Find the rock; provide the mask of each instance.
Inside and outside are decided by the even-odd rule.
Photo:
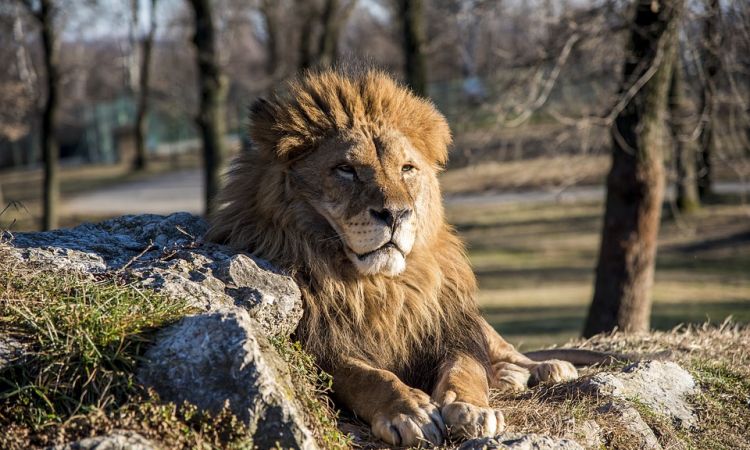
[[[604,447],[604,443],[602,437],[602,428],[595,420],[585,420],[576,431],[574,438],[577,442],[579,442],[586,448],[600,449]]]
[[[187,317],[175,325],[161,332],[156,344],[146,354],[147,363],[139,371],[139,379],[156,390],[163,399],[179,403],[187,401],[205,410],[217,413],[225,406],[247,425],[253,437],[253,443],[259,448],[289,448],[316,449],[312,433],[303,422],[303,414],[296,400],[283,362],[265,337],[260,333],[258,324],[243,309]]]
[[[494,437],[473,439],[465,442],[459,447],[459,450],[583,450],[582,446],[576,442],[568,439],[558,439],[543,435],[535,434],[505,433]]]
[[[0,373],[6,369],[15,366],[24,361],[26,353],[26,346],[12,337],[0,334]]]
[[[160,448],[158,445],[135,432],[123,430],[114,430],[111,434],[83,439],[73,443],[54,447],[54,450],[155,450]]]
[[[601,396],[608,396],[617,399],[638,401],[653,411],[671,418],[677,427],[693,427],[696,423],[696,418],[688,401],[687,397],[697,393],[695,381],[689,373],[674,362],[650,361],[641,361],[628,366],[618,373],[599,373],[588,379],[581,380],[579,387],[582,391]]]
[[[611,421],[619,425],[628,434],[627,438],[628,448],[643,450],[662,450],[662,447],[653,431],[640,415],[636,409],[631,406],[617,403],[609,403],[598,409],[598,412],[602,414],[611,414],[613,417]],[[615,431],[615,433],[622,434],[622,432]],[[621,440],[624,437],[620,436]]]
[[[202,219],[187,213],[177,213],[167,216],[151,215],[123,216],[95,224],[84,224],[74,228],[38,233],[20,233],[4,236],[11,255],[23,262],[37,265],[44,270],[61,272],[70,271],[88,274],[116,273],[130,279],[137,285],[159,291],[173,298],[184,298],[194,306],[207,311],[224,310],[239,307],[244,308],[261,323],[263,330],[270,335],[287,335],[293,332],[302,314],[301,294],[293,280],[276,270],[267,262],[222,246],[201,241],[208,224]]]

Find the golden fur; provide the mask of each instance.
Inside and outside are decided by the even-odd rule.
[[[284,93],[256,104],[251,113],[249,133],[254,147],[236,161],[230,173],[228,182],[219,199],[220,211],[212,218],[209,238],[255,254],[287,270],[299,283],[304,294],[305,314],[297,334],[307,349],[329,369],[337,355],[359,356],[408,378],[415,378],[452,346],[474,348],[481,353],[479,334],[470,331],[478,316],[474,300],[476,283],[460,242],[444,220],[437,181],[433,185],[431,210],[422,227],[419,241],[409,256],[406,271],[397,278],[380,276],[360,277],[353,273],[332,230],[308,229],[310,210],[293,190],[287,178],[287,169],[332,135],[354,128],[369,129],[373,133],[388,128],[398,128],[436,168],[446,161],[450,133],[447,123],[429,102],[417,98],[382,73],[369,71],[354,79],[335,71],[311,75],[288,85]],[[421,386],[434,382],[434,374],[429,379],[413,380]],[[420,354],[427,344],[431,349],[428,355]]]
[[[212,218],[208,238],[254,254],[289,272],[303,292],[304,313],[296,334],[304,346],[334,378],[334,396],[371,425],[375,435],[394,445],[415,445],[425,440],[440,445],[448,430],[461,437],[488,436],[503,430],[503,415],[488,406],[488,382],[499,388],[522,389],[531,376],[541,380],[569,378],[575,371],[572,366],[533,362],[514,350],[480,317],[475,301],[476,282],[460,241],[444,218],[437,173],[445,162],[451,138],[447,122],[431,103],[417,97],[380,72],[370,70],[353,74],[331,71],[307,74],[267,100],[259,100],[251,109],[249,133],[253,145],[235,161]]]

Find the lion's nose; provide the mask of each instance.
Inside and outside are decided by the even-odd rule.
[[[399,222],[408,218],[412,211],[411,209],[394,209],[386,208],[379,211],[370,208],[370,213],[373,218],[377,220],[386,224],[387,226],[392,227]]]

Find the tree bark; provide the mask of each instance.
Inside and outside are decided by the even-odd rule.
[[[303,71],[313,66],[314,58],[310,40],[314,30],[314,23],[317,13],[309,0],[296,0],[296,7],[298,15],[302,20],[300,28],[298,55],[298,70]]]
[[[142,52],[142,56],[139,79],[138,101],[134,128],[135,130],[136,157],[134,163],[134,170],[146,170],[148,161],[146,142],[147,132],[147,123],[146,119],[148,110],[149,90],[149,79],[151,59],[154,38],[156,31],[156,6],[157,0],[150,0],[150,19],[149,28],[141,43]]]
[[[220,178],[224,156],[223,140],[225,129],[224,107],[226,96],[226,81],[221,71],[216,52],[216,33],[213,25],[211,0],[189,0],[194,12],[195,30],[193,41],[195,45],[200,89],[200,101],[199,112],[196,120],[201,132],[203,148],[206,215],[210,214],[214,208],[213,200],[220,187]]]
[[[424,45],[423,15],[424,13],[422,0],[398,0],[399,12],[402,22],[403,43],[405,62],[405,69],[406,81],[415,94],[425,97],[427,96],[426,62],[423,49]]]
[[[685,94],[684,76],[683,69],[679,56],[675,53],[675,58],[669,95],[670,123],[674,146],[674,155],[676,170],[676,201],[678,209],[685,213],[691,213],[700,208],[700,199],[698,191],[696,172],[697,144],[691,137],[694,112],[691,108]]]
[[[713,181],[712,172],[712,159],[716,152],[716,139],[715,130],[717,110],[717,101],[716,97],[720,66],[719,53],[721,49],[721,36],[719,31],[721,15],[720,4],[719,0],[706,0],[706,16],[703,33],[704,45],[703,59],[705,75],[705,85],[702,92],[702,105],[707,117],[701,136],[701,150],[698,156],[697,168],[698,188],[701,199],[705,199],[711,194]]]
[[[58,63],[58,47],[56,33],[54,27],[54,7],[53,0],[40,0],[39,9],[36,15],[40,25],[44,64],[46,72],[47,95],[43,112],[41,132],[41,144],[44,168],[43,195],[43,211],[42,230],[50,230],[58,227],[59,181],[59,149],[54,135],[56,126],[58,111],[58,84],[59,80]]]
[[[636,0],[636,10],[626,55],[622,95],[626,95],[637,80],[646,79],[645,83],[633,96],[616,118],[611,131],[613,147],[612,165],[607,180],[607,194],[601,244],[598,260],[593,300],[590,307],[583,334],[587,337],[616,328],[628,332],[640,332],[648,330],[650,323],[651,299],[657,238],[664,190],[663,149],[664,145],[664,120],[677,35],[677,27],[683,0]]]
[[[334,63],[336,57],[338,34],[338,25],[336,17],[339,7],[339,0],[326,0],[324,6],[321,18],[322,31],[321,32],[318,47],[318,52],[317,65],[321,67],[328,67]]]
[[[269,76],[275,77],[279,70],[279,64],[281,60],[279,48],[279,21],[278,0],[263,0],[260,6],[260,10],[264,18],[266,24],[267,42],[266,48],[267,52],[266,71]]]

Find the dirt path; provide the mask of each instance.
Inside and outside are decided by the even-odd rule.
[[[152,178],[118,184],[86,193],[78,194],[63,202],[64,213],[81,215],[134,214],[143,213],[166,214],[177,211],[186,211],[200,214],[203,210],[202,173],[198,168],[163,174]],[[604,198],[604,186],[574,186],[563,190],[543,190],[539,189],[516,192],[496,192],[473,194],[446,195],[445,200],[446,204],[475,204],[479,206],[499,205],[517,203],[537,203],[595,201]],[[715,191],[720,194],[750,194],[750,185],[737,182],[722,182],[716,184]]]

